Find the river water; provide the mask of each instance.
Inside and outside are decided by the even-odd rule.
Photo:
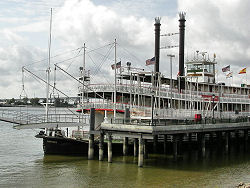
[[[99,162],[97,158],[91,161],[84,157],[48,156],[44,156],[42,148],[42,140],[34,137],[39,130],[16,130],[12,128],[12,124],[0,122],[0,187],[95,187],[188,187],[234,187],[240,182],[250,182],[250,152],[244,152],[243,147],[232,148],[230,154],[226,155],[215,149],[213,152],[207,153],[206,159],[200,159],[195,151],[188,154],[183,154],[176,163],[174,162],[171,155],[149,155],[144,164],[143,168],[137,168],[137,159],[132,156],[124,157],[113,157],[113,163],[109,164],[106,157],[105,161]]]

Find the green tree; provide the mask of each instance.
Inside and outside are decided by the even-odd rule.
[[[26,97],[24,98],[23,99],[23,103],[26,105],[28,102],[28,98]]]
[[[14,104],[15,103],[15,99],[13,98],[9,100],[10,105],[11,104]]]
[[[40,105],[39,100],[39,98],[33,98],[31,99],[30,100],[30,101],[33,107],[34,106]]]

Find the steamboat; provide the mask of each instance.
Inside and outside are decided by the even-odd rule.
[[[216,55],[211,60],[207,53],[197,51],[192,60],[187,60],[184,65],[185,17],[185,13],[180,12],[179,17],[179,72],[176,80],[172,76],[172,59],[174,55],[169,54],[171,76],[168,78],[163,75],[160,70],[160,18],[155,19],[155,57],[146,61],[148,65],[152,64],[154,67],[154,71],[145,71],[144,69],[133,67],[129,61],[124,64],[117,62],[116,53],[114,63],[112,66],[114,73],[114,83],[110,84],[103,84],[93,83],[88,70],[85,70],[85,59],[83,67],[80,68],[81,75],[78,80],[80,84],[78,97],[81,99],[77,110],[82,116],[89,116],[91,109],[95,111],[95,119],[90,121],[92,125],[92,131],[101,131],[102,123],[111,123],[115,121],[124,121],[129,116],[130,121],[152,125],[157,124],[167,126],[177,121],[181,123],[210,121],[215,124],[217,120],[230,119],[248,118],[250,107],[250,88],[246,87],[240,87],[230,86],[216,82]],[[88,130],[83,131],[79,123],[77,129],[72,134],[68,134],[69,129],[67,129],[67,134],[62,134],[60,126],[54,127],[40,132],[36,137],[43,139],[44,150],[45,154],[83,154],[88,152]],[[117,137],[117,150],[122,147]],[[116,52],[116,40],[113,44]],[[95,142],[96,148],[98,141]]]

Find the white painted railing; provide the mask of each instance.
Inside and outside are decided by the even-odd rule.
[[[171,98],[171,93],[170,88],[163,88],[162,87],[160,91],[154,89],[150,86],[144,86],[138,87],[138,85],[117,85],[117,91],[119,92],[136,94],[147,95],[151,96],[153,92],[156,97],[160,96],[162,98]],[[192,91],[190,95],[190,91],[186,90],[182,93],[178,93],[177,89],[173,89],[172,94],[172,98],[178,100],[198,101],[202,101],[205,99],[201,96],[204,95],[211,96],[214,94],[219,97],[219,93],[206,92],[196,91]],[[223,93],[221,97],[220,98],[220,102],[225,103],[235,103],[246,104],[250,104],[250,98],[246,95],[226,94]],[[86,92],[113,92],[114,90],[114,85],[110,85],[106,84],[108,85],[91,85],[89,86],[89,90]]]
[[[0,120],[5,121],[11,122],[17,124],[28,124],[47,123],[61,123],[59,122],[68,123],[76,123],[80,122],[84,123],[88,123],[89,119],[88,120],[88,115],[76,114],[49,114],[48,117],[44,114],[33,114],[22,111],[10,110],[4,109],[0,109]]]

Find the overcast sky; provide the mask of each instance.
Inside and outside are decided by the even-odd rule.
[[[45,71],[47,67],[49,28],[50,8],[53,8],[52,40],[51,53],[51,69],[53,73],[55,63],[67,70],[74,76],[79,76],[79,67],[82,63],[82,52],[81,48],[85,42],[87,47],[86,67],[94,77],[93,82],[109,83],[113,73],[110,66],[114,61],[114,53],[111,45],[117,38],[117,58],[125,64],[128,60],[134,66],[152,70],[153,67],[144,67],[145,60],[154,56],[154,17],[161,16],[161,33],[178,32],[178,11],[186,11],[186,36],[185,57],[191,59],[196,50],[208,52],[212,57],[215,52],[217,56],[218,81],[230,84],[232,80],[226,79],[220,68],[230,65],[233,72],[233,84],[238,85],[246,80],[245,76],[237,73],[246,66],[249,73],[250,51],[250,27],[249,23],[250,17],[250,1],[244,0],[181,0],[177,1],[171,0],[52,0],[5,0],[0,2],[0,39],[1,43],[0,50],[0,98],[19,98],[22,91],[22,73],[21,68],[24,66],[29,70],[45,79]],[[24,71],[24,88],[29,97],[45,97],[45,85],[35,79],[28,73]],[[70,96],[76,96],[78,84],[60,72],[56,70],[57,87]],[[169,76],[169,60],[166,55],[170,53],[175,54],[173,73],[175,77],[178,71],[178,48],[168,50],[161,50],[160,69],[165,76]],[[178,36],[161,38],[161,46],[170,45],[178,45]],[[97,51],[90,51],[99,47],[103,47]],[[52,76],[52,85],[54,76]]]

